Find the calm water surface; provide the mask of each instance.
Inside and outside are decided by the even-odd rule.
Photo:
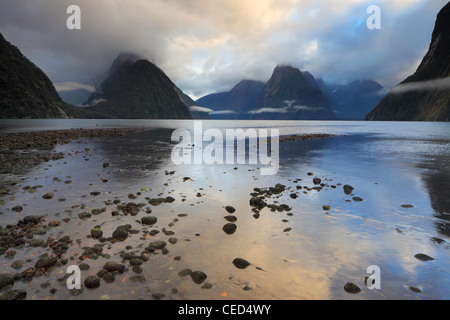
[[[102,258],[82,261],[90,265],[90,269],[81,273],[83,278],[98,272],[107,261],[123,262],[119,255],[123,251],[140,253],[152,241],[177,238],[177,244],[168,244],[169,254],[158,253],[142,265],[145,283],[130,281],[135,274],[130,268],[111,285],[102,280],[99,290],[86,290],[79,296],[72,296],[59,278],[63,277],[67,266],[60,266],[47,275],[35,277],[31,283],[16,283],[14,288],[25,288],[29,299],[151,299],[151,293],[164,293],[167,299],[450,299],[450,252],[450,123],[401,123],[269,121],[203,121],[203,128],[278,128],[282,134],[326,133],[337,134],[335,139],[287,142],[280,144],[280,170],[276,176],[261,176],[259,166],[245,165],[173,165],[170,155],[175,145],[169,140],[175,128],[193,129],[193,121],[41,120],[0,121],[0,132],[13,132],[80,128],[145,127],[150,131],[123,137],[94,140],[83,139],[55,147],[55,151],[67,153],[66,159],[42,164],[19,174],[0,176],[2,188],[10,191],[0,197],[0,225],[15,224],[22,217],[33,214],[42,215],[49,221],[69,217],[70,221],[49,229],[45,235],[35,237],[43,240],[69,235],[74,241],[65,255],[71,264],[78,264],[85,247],[100,243],[88,237],[93,226],[100,225],[105,237],[109,237],[118,226],[128,224],[140,231],[121,243],[105,242]],[[289,188],[280,195],[266,199],[267,203],[286,204],[293,209],[289,212],[272,212],[267,208],[262,210],[259,219],[254,218],[249,202],[254,188],[274,187],[278,182]],[[38,257],[49,249],[25,247],[17,250],[13,261],[0,256],[0,273],[17,273],[10,265],[16,260],[26,261],[21,270],[34,265]],[[137,216],[111,216],[117,206],[104,203],[116,199],[146,204]],[[211,289],[203,289],[188,277],[178,277],[178,272],[186,268],[206,272]],[[367,267],[377,265],[381,270],[381,290],[369,290],[364,284]],[[227,214],[225,206],[236,207],[237,229],[233,235],[227,235],[222,230]],[[145,207],[150,207],[158,222],[154,227],[144,227],[138,222],[145,214]],[[106,212],[83,221],[77,217],[80,212],[106,207]],[[350,295],[342,289],[347,282],[355,282],[363,291],[357,295]],[[147,198],[174,197],[174,202],[151,207]],[[244,270],[237,269],[231,262],[238,257],[248,260],[252,265]],[[144,237],[146,231],[164,229],[175,232],[171,237],[162,232],[150,239]],[[315,176],[327,185],[320,191],[311,190]],[[424,262],[414,258],[419,252],[433,257],[434,261]],[[348,184],[355,188],[352,196],[346,195],[341,187]],[[33,193],[22,188],[36,185],[44,186]],[[41,196],[49,191],[55,194],[52,200],[44,200]],[[18,214],[10,209],[19,204],[25,209]],[[411,292],[410,286],[420,288],[421,293]],[[133,201],[127,197],[130,193],[139,195]],[[98,197],[90,196],[93,191],[102,192]],[[48,292],[51,288],[58,288],[54,296]],[[103,170],[103,162],[108,162],[111,166]],[[40,286],[45,282],[51,283],[47,289]],[[354,196],[362,198],[363,202],[353,201]],[[329,205],[331,210],[324,212],[323,205]]]

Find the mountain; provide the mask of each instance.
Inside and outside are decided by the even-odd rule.
[[[176,86],[175,85],[175,89],[180,98],[184,103],[186,106],[190,108],[190,111],[194,119],[196,119],[209,120],[210,118],[209,113],[205,111],[200,111],[195,108],[197,105],[195,101],[187,95],[180,89]]]
[[[0,33],[0,118],[4,119],[31,118],[39,118],[43,119],[54,118],[69,118],[73,107],[62,101],[52,83],[45,73],[24,56],[19,49],[10,43]]]
[[[146,60],[140,59],[136,61],[121,54],[113,63],[107,78],[100,86],[100,92],[93,93],[87,102],[85,103],[87,111],[104,114],[107,118],[126,119],[192,119],[192,115],[188,108],[180,96],[175,85],[162,70],[152,63]]]
[[[367,115],[366,120],[391,121],[450,121],[450,89],[449,91],[450,74],[450,1],[438,14],[429,50],[415,73],[404,81],[390,92],[371,113]]]
[[[327,100],[321,90],[310,85],[300,70],[289,66],[277,66],[274,71],[272,76],[261,93],[256,104],[258,110],[254,112],[254,119],[277,120],[330,120],[335,118]]]
[[[243,80],[236,85],[231,91],[227,92],[211,94],[201,98],[196,101],[197,105],[214,110],[214,112],[211,116],[216,119],[220,118],[233,119],[244,119],[249,117],[248,112],[251,110],[255,109],[257,100],[265,84],[261,82],[250,80]]]
[[[332,109],[337,119],[344,120],[364,120],[365,116],[378,105],[379,102],[383,99],[384,95],[382,92],[383,88],[378,82],[371,80],[358,80],[347,84],[325,83],[321,78],[317,83],[320,88],[329,102]]]

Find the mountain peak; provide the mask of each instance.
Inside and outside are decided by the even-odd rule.
[[[113,62],[111,67],[109,71],[109,75],[110,75],[116,72],[125,64],[131,65],[138,61],[139,60],[143,59],[142,57],[135,53],[129,52],[123,52],[118,55],[118,56]]]
[[[93,93],[87,103],[89,111],[105,114],[114,118],[123,119],[191,119],[192,116],[187,106],[181,99],[175,85],[160,68],[149,61],[138,57],[125,54],[118,57],[113,63],[111,70],[114,70],[101,85],[101,93]]]

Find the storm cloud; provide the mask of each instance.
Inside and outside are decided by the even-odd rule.
[[[243,78],[267,82],[276,64],[289,64],[330,81],[346,82],[358,79],[373,79],[388,87],[392,87],[414,72],[428,48],[437,13],[448,2],[444,0],[345,0],[341,1],[283,0],[144,0],[123,1],[117,0],[36,0],[30,1],[0,0],[0,32],[32,61],[46,72],[54,83],[71,84],[74,88],[86,86],[90,89],[102,80],[114,59],[122,52],[133,52],[155,63],[186,93],[195,98],[214,92],[228,91]],[[375,4],[381,7],[382,30],[369,30],[365,24],[368,18],[367,7]],[[81,9],[81,30],[68,30],[66,26],[68,5],[78,5]]]

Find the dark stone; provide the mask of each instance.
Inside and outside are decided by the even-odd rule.
[[[100,278],[97,276],[93,275],[86,278],[84,282],[85,287],[89,289],[97,289],[100,285]]]
[[[435,260],[435,259],[425,254],[418,254],[414,256],[416,257],[415,258],[421,261],[428,262],[426,261],[431,261]]]
[[[145,225],[153,225],[157,223],[157,218],[152,216],[146,216],[141,219],[142,224]]]
[[[316,185],[320,185],[322,181],[322,180],[318,178],[314,178],[313,181],[314,184]]]
[[[117,240],[122,241],[126,240],[128,237],[128,232],[126,229],[122,227],[118,227],[113,233],[112,237]]]
[[[237,258],[232,261],[234,262],[232,262],[235,267],[239,269],[245,269],[252,264],[244,259],[240,258]]]
[[[160,293],[156,293],[152,294],[152,297],[156,300],[160,300],[166,297],[164,294]]]
[[[346,185],[342,188],[344,189],[344,193],[348,195],[352,194],[352,193],[354,189],[353,187],[349,185]]]
[[[40,222],[41,218],[42,217],[36,216],[27,216],[23,218],[24,223],[27,224],[38,224]]]
[[[11,210],[15,212],[19,212],[23,211],[23,207],[21,206],[16,206],[11,209]]]
[[[42,196],[42,197],[47,200],[51,199],[55,196],[54,195],[53,193],[47,193]]]
[[[357,294],[361,292],[361,290],[356,284],[349,282],[344,286],[344,290],[348,293],[353,294]]]
[[[190,269],[185,269],[181,271],[178,274],[178,276],[183,277],[191,275],[194,272]]]
[[[227,206],[226,208],[225,206],[226,211],[231,214],[237,211],[236,210],[235,208],[231,206]]]
[[[91,230],[91,237],[94,239],[98,239],[102,237],[103,237],[103,233],[100,229],[100,227],[96,227]]]
[[[167,243],[164,241],[155,241],[157,242],[153,242],[149,244],[149,246],[150,248],[159,249],[161,250],[166,247]]]
[[[12,275],[6,274],[0,274],[0,289],[8,285],[13,285],[14,283],[14,277]]]
[[[107,262],[104,266],[103,269],[107,270],[109,272],[113,272],[118,271],[116,272],[123,273],[125,270],[126,266],[122,264],[118,264],[120,263],[109,261],[111,262]]]
[[[223,217],[228,221],[232,223],[237,221],[238,220],[236,216],[230,215],[228,216]]]
[[[237,227],[234,223],[231,223],[227,224],[223,226],[223,230],[226,234],[230,235],[235,233],[237,229]]]
[[[42,257],[37,261],[35,265],[35,269],[39,270],[40,269],[44,269],[46,270],[53,266],[57,262],[57,258],[53,257],[45,256],[43,257]]]
[[[204,282],[206,280],[207,276],[204,272],[200,271],[195,271],[190,275],[192,279],[196,284],[200,284]]]
[[[417,293],[421,293],[422,291],[418,288],[411,286],[408,288],[413,292]]]

